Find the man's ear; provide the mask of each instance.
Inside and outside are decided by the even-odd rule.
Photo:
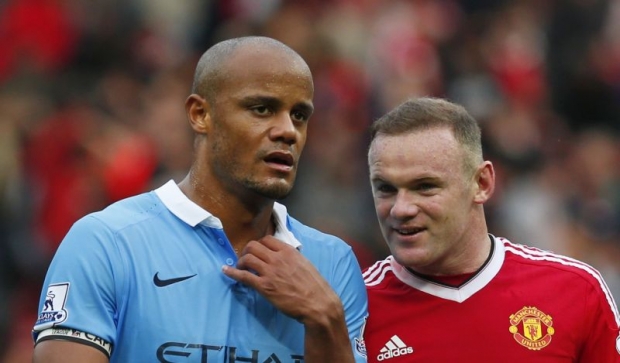
[[[210,112],[210,105],[205,99],[200,96],[196,94],[191,94],[186,100],[185,105],[186,113],[191,126],[194,131],[199,134],[207,134],[209,130],[211,113]]]
[[[478,168],[475,175],[476,191],[474,197],[474,202],[478,204],[482,204],[489,200],[493,193],[495,188],[495,174],[493,164],[489,161],[484,161]]]

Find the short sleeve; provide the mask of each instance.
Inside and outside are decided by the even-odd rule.
[[[347,244],[347,251],[344,255],[338,262],[334,269],[335,278],[333,280],[334,288],[336,292],[340,297],[344,308],[347,327],[349,332],[349,336],[357,363],[364,363],[367,361],[366,356],[366,351],[363,336],[363,331],[366,323],[368,306],[366,289],[361,272],[360,266],[351,248]]]
[[[618,313],[617,306],[611,293],[604,282],[602,276],[596,272],[597,282],[593,284],[587,296],[587,305],[584,313],[589,315],[588,326],[585,327],[584,332],[587,332],[579,362],[599,362],[620,363],[620,317]]]
[[[117,307],[117,292],[120,288],[114,281],[123,281],[118,276],[122,270],[122,257],[116,248],[114,232],[92,215],[83,218],[74,224],[60,245],[49,267],[43,286],[39,303],[39,314],[33,330],[33,337],[36,341],[38,335],[41,331],[52,328],[71,328],[90,334],[114,344],[116,337]]]

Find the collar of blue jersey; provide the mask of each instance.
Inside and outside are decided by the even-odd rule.
[[[202,224],[208,227],[222,229],[223,227],[221,221],[209,212],[205,210],[192,201],[184,194],[172,179],[154,191],[167,208],[177,217],[194,228],[197,224]],[[301,244],[294,236],[288,228],[287,221],[287,210],[285,206],[275,201],[273,211],[274,211],[276,230],[273,236],[296,248],[300,248]]]

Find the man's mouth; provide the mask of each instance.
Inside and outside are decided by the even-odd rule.
[[[270,152],[264,159],[264,161],[271,164],[275,164],[279,165],[283,167],[290,168],[294,165],[294,158],[290,153],[286,152]]]
[[[394,228],[394,229],[398,234],[407,236],[416,234],[424,230],[424,228],[418,227],[412,227],[410,228]]]

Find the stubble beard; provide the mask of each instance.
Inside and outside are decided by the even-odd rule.
[[[262,181],[257,180],[250,177],[251,178],[246,178],[242,181],[242,185],[247,189],[252,191],[264,197],[275,200],[283,199],[289,195],[292,189],[293,183],[294,185],[294,180],[289,183],[279,178],[275,180],[271,179],[270,180]]]
[[[213,169],[215,173],[225,186],[227,185],[231,188],[241,190],[250,191],[262,197],[274,200],[282,199],[286,197],[290,194],[297,174],[293,174],[289,181],[282,177],[266,177],[262,180],[257,178],[253,173],[233,158],[228,158],[224,156],[227,155],[225,144],[218,138],[213,139],[213,154],[218,156],[213,159]]]
[[[267,177],[261,180],[251,174],[247,175],[250,171],[245,171],[243,167],[237,163],[229,160],[225,162],[221,159],[216,159],[215,166],[216,173],[220,175],[219,179],[226,185],[235,189],[240,188],[243,190],[252,192],[262,197],[274,200],[283,199],[289,195],[292,189],[295,179],[294,175],[289,183],[284,178],[274,177]]]

